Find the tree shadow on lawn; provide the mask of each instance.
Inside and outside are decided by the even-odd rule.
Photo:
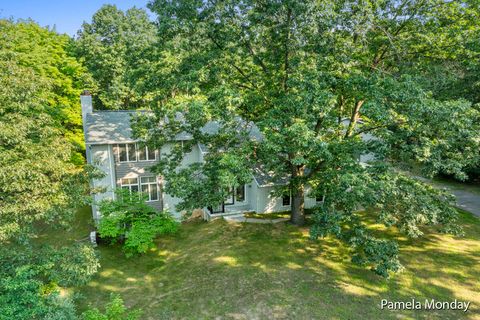
[[[457,319],[462,316],[473,319],[478,308],[462,315],[457,311],[394,311],[380,310],[380,300],[409,301],[413,298],[422,299],[452,300],[470,292],[474,286],[473,282],[479,278],[478,257],[465,257],[462,253],[446,252],[435,249],[435,241],[426,238],[420,247],[413,246],[402,249],[402,262],[408,267],[403,272],[386,280],[363,268],[351,264],[348,249],[335,239],[327,238],[317,241],[308,240],[308,230],[286,224],[270,225],[244,224],[230,224],[223,221],[208,223],[197,222],[183,225],[179,234],[159,239],[157,248],[142,256],[126,259],[118,246],[100,246],[102,270],[89,284],[78,290],[85,295],[81,302],[83,310],[89,303],[100,307],[108,300],[110,292],[120,293],[130,307],[144,309],[144,319],[190,318],[261,319],[396,319],[400,317],[420,319]],[[442,267],[453,260],[448,268]]]

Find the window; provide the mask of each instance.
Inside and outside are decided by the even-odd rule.
[[[147,201],[158,201],[159,199],[159,190],[158,185],[156,179],[156,177],[141,177],[141,189],[142,193],[147,194]]]
[[[121,144],[117,145],[117,157],[119,162],[126,162],[128,161],[126,148],[126,144]]]
[[[290,206],[291,204],[291,196],[289,195],[284,195],[282,198],[282,205],[285,206]]]
[[[136,178],[123,178],[125,179],[121,179],[121,188],[123,189],[127,189],[131,192],[138,192],[138,179]]]
[[[224,204],[227,205],[232,205],[238,202],[244,202],[245,200],[245,185],[242,185],[235,188],[231,187],[229,190],[228,197],[225,199]]]
[[[244,202],[245,200],[245,185],[241,185],[235,189],[235,201],[240,202]]]
[[[121,162],[130,162],[135,161],[137,160],[136,153],[136,145],[134,144],[118,144],[116,149],[116,153],[118,161]]]
[[[127,149],[128,161],[135,161],[137,160],[136,153],[136,144],[127,144]]]
[[[156,160],[156,154],[155,149],[151,148],[148,148],[148,146],[144,146],[144,147],[137,146],[138,152],[138,160],[141,161],[151,161]]]

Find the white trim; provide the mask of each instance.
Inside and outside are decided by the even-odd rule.
[[[283,198],[286,196],[284,195],[283,194],[281,198],[280,196],[281,202],[282,200],[281,205],[283,207],[290,207],[292,204],[292,196],[293,195],[289,194],[289,203],[288,205],[284,205],[283,202]]]
[[[137,177],[127,178],[121,178],[120,181],[120,187],[122,188],[127,186],[131,193],[132,192],[131,188],[132,186],[136,186],[137,188],[137,192],[139,192],[139,180],[140,182],[138,175]],[[137,181],[136,183],[128,184],[123,184],[123,182],[122,181],[126,179],[136,179]]]
[[[160,201],[160,188],[157,179],[157,177],[153,176],[141,176],[139,180],[139,192],[141,192],[143,194],[142,186],[147,184],[148,188],[148,199],[145,201],[148,202],[155,202]],[[150,197],[150,185],[156,185],[157,189],[157,199],[155,200],[151,200]],[[142,183],[142,178],[153,178],[156,180],[153,182]]]
[[[157,161],[158,156],[157,155],[157,151],[156,149],[152,150],[154,151],[154,159],[150,159],[148,155],[149,151],[149,149],[147,145],[144,146],[146,158],[145,160],[141,160],[139,157],[139,151],[140,149],[138,141],[136,144],[135,142],[137,155],[137,161],[135,162],[152,162]]]
[[[118,161],[118,163],[125,163],[134,162],[138,162],[137,145],[136,143],[117,143],[116,146],[117,150],[116,154]],[[125,145],[126,157],[127,160],[126,161],[122,161],[120,158],[120,150],[119,152],[120,145]],[[130,160],[129,153],[129,146],[132,145],[133,145],[135,149],[134,154],[135,152],[135,160]]]
[[[325,195],[322,195],[322,200],[320,201],[317,200],[317,197],[315,197],[315,202],[316,204],[323,203],[324,203],[325,197]]]
[[[109,158],[110,177],[111,183],[111,187],[113,191],[116,185],[115,182],[115,176],[114,178],[115,172],[114,168],[115,164],[115,160],[113,155],[112,157],[113,151],[113,146],[111,145],[107,145],[108,152]],[[116,198],[116,195],[114,191],[113,193],[113,200],[117,199]]]

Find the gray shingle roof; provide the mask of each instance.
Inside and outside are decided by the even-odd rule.
[[[123,143],[133,142],[137,141],[132,137],[132,132],[130,118],[139,112],[139,111],[127,111],[123,110],[121,111],[96,111],[86,115],[85,133],[86,143],[89,144],[100,144]],[[256,140],[260,140],[262,138],[259,130],[254,124],[245,122],[239,118],[240,123],[248,130],[251,137]],[[210,121],[202,129],[203,132],[213,134],[219,130],[219,123],[215,121]],[[188,140],[192,138],[190,134],[184,133],[177,136],[175,140]],[[140,111],[144,113],[149,111]]]
[[[256,181],[260,187],[265,187],[279,185],[284,185],[288,183],[289,179],[289,177],[284,177],[274,178],[272,172],[267,172],[265,168],[261,165],[258,165],[254,170],[253,175]]]
[[[91,113],[86,115],[85,132],[85,136],[86,144],[103,144],[132,142],[136,141],[132,137],[132,131],[130,123],[130,119],[133,114],[135,114],[135,111],[102,111]]]

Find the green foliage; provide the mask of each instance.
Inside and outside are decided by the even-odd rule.
[[[70,221],[77,207],[86,201],[88,176],[70,163],[71,148],[46,111],[45,92],[49,90],[48,83],[34,74],[29,68],[20,66],[15,61],[5,60],[0,63],[0,98],[0,189],[2,193],[0,211],[0,241],[5,241],[14,236],[26,236],[35,222],[42,220],[63,223]]]
[[[480,110],[471,103],[440,91],[441,83],[452,84],[447,72],[431,72],[435,66],[475,56],[474,45],[479,27],[478,6],[471,1],[373,1],[366,4],[353,1],[194,1],[177,1],[155,0],[148,7],[158,15],[159,40],[152,56],[155,62],[147,73],[155,116],[140,116],[134,129],[136,135],[160,147],[173,140],[180,131],[190,134],[194,140],[174,147],[155,169],[166,178],[166,191],[182,199],[178,207],[184,209],[217,204],[225,198],[227,188],[249,181],[252,173],[264,172],[276,179],[290,177],[289,184],[276,192],[292,191],[292,222],[302,224],[305,217],[300,203],[307,185],[312,188],[312,195],[327,195],[326,212],[332,216],[320,216],[313,230],[318,235],[330,232],[341,237],[353,228],[363,225],[354,212],[361,208],[377,208],[379,222],[388,227],[397,227],[411,237],[420,236],[423,226],[437,225],[442,231],[457,232],[455,211],[450,208],[451,198],[443,193],[404,176],[391,168],[398,163],[413,159],[422,164],[429,175],[446,172],[465,179],[465,170],[480,163]],[[365,235],[350,244],[362,258],[354,260],[371,264],[381,275],[398,269],[397,245]],[[197,142],[208,150],[203,163],[176,170],[183,154],[189,152]],[[358,155],[371,155],[369,165],[359,163]],[[208,135],[202,128],[209,121],[213,121],[214,130]]]
[[[68,298],[60,296],[58,288],[51,284],[44,284],[38,279],[39,271],[37,267],[31,266],[23,266],[15,270],[14,274],[8,276],[2,275],[0,278],[0,319],[4,320],[13,319],[25,320],[36,319],[50,319],[69,320],[76,319],[75,308],[73,302]]]
[[[42,226],[64,227],[70,224],[78,207],[87,203],[89,199],[88,181],[91,175],[71,162],[73,153],[80,150],[81,141],[75,146],[69,134],[81,136],[78,103],[79,84],[83,68],[65,52],[69,42],[68,37],[58,35],[31,22],[15,23],[0,19],[0,58],[0,166],[0,319],[75,319],[75,310],[71,299],[60,295],[60,289],[57,285],[78,285],[86,282],[99,266],[92,247],[83,245],[60,247],[39,246],[31,239],[37,237]]]
[[[98,270],[100,266],[95,250],[89,245],[80,244],[76,244],[70,247],[64,247],[58,250],[55,250],[50,256],[49,254],[47,263],[51,269],[49,269],[50,278],[61,286],[65,287],[83,285],[87,283]]]
[[[139,73],[139,69],[148,68],[146,57],[146,52],[156,39],[155,28],[144,9],[132,8],[124,12],[120,10],[114,5],[105,5],[93,15],[92,23],[84,23],[75,42],[77,54],[83,61],[95,79],[95,86],[93,90],[96,106],[107,109],[131,109],[142,107],[149,98],[137,87],[144,81],[143,74]]]
[[[171,215],[166,212],[157,212],[145,203],[145,198],[135,192],[130,193],[130,190],[118,189],[116,192],[117,200],[106,199],[101,201],[99,207],[102,217],[99,223],[98,230],[100,237],[116,242],[120,239],[124,239],[123,248],[127,257],[140,253],[145,253],[151,248],[155,246],[154,239],[161,235],[175,233],[178,228],[178,224]]]
[[[15,21],[1,19],[0,24],[0,32],[2,36],[0,40],[0,59],[14,61],[20,66],[30,69],[38,80],[49,84],[48,90],[43,90],[37,93],[43,100],[44,112],[49,113],[63,136],[72,144],[71,159],[75,164],[80,165],[84,163],[83,155],[84,147],[79,96],[82,90],[87,86],[91,86],[91,80],[86,70],[74,57],[71,49],[72,41],[67,35],[60,35],[46,28],[41,27],[33,21]]]
[[[140,319],[141,311],[139,310],[128,311],[124,305],[123,301],[119,295],[115,295],[111,294],[111,300],[105,307],[105,312],[103,313],[96,308],[85,311],[82,315],[82,320],[135,320]]]

